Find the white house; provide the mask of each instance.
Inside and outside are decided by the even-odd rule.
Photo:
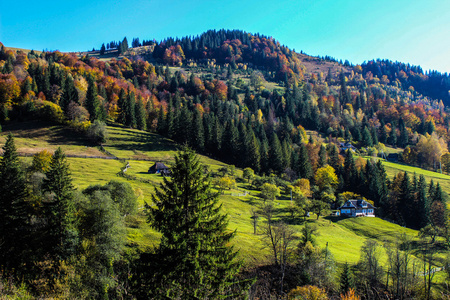
[[[364,216],[371,217],[375,217],[375,207],[366,201],[361,199],[357,200],[348,200],[348,201],[344,203],[344,205],[339,208],[341,216],[342,215],[353,217]]]

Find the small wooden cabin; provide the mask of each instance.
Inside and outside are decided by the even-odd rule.
[[[156,162],[154,165],[149,168],[148,172],[151,174],[161,174],[165,176],[168,175],[170,175],[170,171],[169,167],[167,167],[164,163],[160,162]]]

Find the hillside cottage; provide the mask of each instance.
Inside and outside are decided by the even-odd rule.
[[[170,175],[170,171],[169,169],[164,163],[160,162],[156,162],[153,166],[150,167],[148,172],[151,174],[160,174],[164,176],[169,175]]]
[[[339,208],[340,212],[341,215],[346,216],[353,217],[364,216],[371,217],[375,217],[375,207],[366,201],[361,199],[357,200],[348,200],[348,201],[344,203],[344,205]]]
[[[355,151],[356,153],[357,148],[352,145],[352,144],[348,142],[346,143],[339,143],[340,152],[341,154],[345,154],[345,151],[350,150],[354,153]]]

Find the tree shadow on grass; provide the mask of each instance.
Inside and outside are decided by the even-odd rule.
[[[328,215],[330,216],[324,216],[323,218],[330,221],[334,223],[338,223],[336,222],[343,220],[350,218],[351,217],[343,216],[334,216]]]
[[[174,151],[178,150],[177,145],[172,141],[156,134],[144,132],[137,132],[132,130],[126,129],[122,129],[121,132],[111,132],[111,136],[110,140],[106,145],[109,147],[114,148],[118,150],[126,150],[130,151],[134,150],[139,151]]]
[[[54,123],[41,121],[28,121],[24,122],[11,123],[3,126],[3,132],[11,132],[16,138],[37,139],[48,142],[49,144],[56,145],[76,145],[92,147],[98,146],[94,143],[83,134],[77,132],[67,127],[60,125],[55,125]]]

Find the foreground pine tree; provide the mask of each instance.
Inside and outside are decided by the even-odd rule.
[[[26,187],[25,175],[21,167],[15,145],[13,137],[10,133],[3,148],[3,156],[0,161],[0,270],[8,270],[19,267],[25,249],[27,248],[26,243],[28,224],[28,206],[26,200],[28,195]]]
[[[64,153],[61,148],[58,148],[53,155],[50,165],[50,169],[46,173],[46,178],[43,183],[42,189],[46,193],[47,197],[43,204],[47,220],[47,239],[48,253],[57,258],[62,259],[66,258],[74,253],[78,242],[77,219],[75,212],[74,197],[73,193],[74,189],[70,173],[69,166]]]
[[[151,226],[162,233],[161,243],[154,257],[157,261],[153,267],[154,276],[151,283],[148,287],[155,298],[167,297],[173,299],[216,299],[224,297],[233,278],[239,270],[240,265],[236,260],[237,254],[229,244],[235,232],[227,232],[227,216],[220,214],[221,207],[218,203],[218,193],[212,192],[210,180],[203,173],[199,159],[191,150],[185,149],[177,153],[170,180],[165,178],[161,188],[156,190],[152,206],[147,205],[148,216]]]

